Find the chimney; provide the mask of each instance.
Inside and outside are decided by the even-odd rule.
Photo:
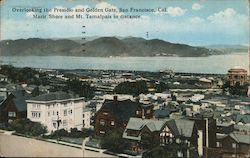
[[[114,95],[113,98],[114,101],[117,101],[118,100],[118,96],[116,95]]]

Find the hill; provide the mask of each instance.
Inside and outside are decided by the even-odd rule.
[[[224,53],[228,53],[241,52],[246,52],[247,54],[248,50],[248,47],[243,45],[211,45],[207,46],[203,46],[209,49],[210,49],[218,50]]]
[[[5,56],[55,56],[59,55],[70,56],[83,56],[98,57],[121,56],[170,56],[193,57],[208,56],[214,54],[219,54],[221,51],[206,48],[202,47],[195,47],[183,44],[172,43],[157,39],[147,40],[140,38],[131,37],[127,38],[105,37],[101,37],[95,39],[91,41],[84,41],[84,44],[68,39],[45,39],[33,38],[27,39],[9,40],[5,40],[0,42],[1,49],[0,55]]]

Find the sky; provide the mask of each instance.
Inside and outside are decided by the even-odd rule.
[[[197,46],[213,45],[217,44],[240,45],[249,45],[249,4],[248,0],[125,0],[37,0],[4,0],[1,4],[1,40],[9,39],[46,38],[64,38],[79,37],[83,36],[82,32],[86,32],[84,36],[88,37],[95,36],[120,36],[125,37],[129,36],[140,37],[147,39],[160,39],[175,43],[182,43]],[[103,13],[102,15],[115,14],[118,16],[125,15],[141,15],[140,19],[107,19],[103,20],[99,19],[37,19],[33,18],[34,14],[40,15],[43,14],[60,15],[64,16],[69,13],[54,12],[53,8],[65,9],[96,8],[102,9],[111,8],[119,10],[119,8],[140,8],[142,9],[147,8],[154,9],[155,12],[134,13],[130,12]],[[53,10],[47,13],[31,12],[18,12],[14,10],[16,8],[49,8]],[[89,13],[82,13],[80,14],[98,15],[102,13],[95,12]],[[158,8],[163,8],[164,12],[159,11]],[[74,12],[73,15],[78,14]],[[84,29],[82,26],[86,26]]]

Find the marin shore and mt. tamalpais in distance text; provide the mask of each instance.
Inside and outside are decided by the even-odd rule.
[[[204,56],[217,55],[230,52],[247,52],[247,47],[243,46],[225,46],[219,45],[215,46],[199,47],[190,46],[185,44],[172,43],[162,40],[158,39],[154,39],[148,40],[143,38],[133,37],[98,37],[92,38],[90,37],[83,40],[79,37],[80,38],[56,39],[45,39],[35,38],[12,40],[6,40],[0,41],[1,49],[1,56],[30,56],[28,55],[36,56],[42,56],[46,55],[53,56],[59,55],[70,56],[82,56],[99,57],[122,56],[136,56],[140,57],[157,56],[168,56],[191,57],[199,57]],[[82,45],[84,43],[84,52]]]

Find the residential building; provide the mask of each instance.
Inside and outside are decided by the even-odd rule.
[[[234,131],[234,124],[230,123],[217,123],[216,127],[217,125],[217,129],[216,133],[227,134],[228,134]]]
[[[160,109],[155,109],[154,112],[154,118],[158,119],[169,118],[171,113],[178,112],[179,110],[177,108],[169,106],[164,104],[165,105],[162,105],[158,108]]]
[[[51,132],[60,129],[64,129],[69,131],[72,128],[76,128],[80,130],[84,127],[83,124],[83,109],[86,105],[85,100],[84,102],[84,97],[79,97],[63,92],[53,92],[55,93],[44,94],[30,99],[26,101],[27,103],[27,116],[30,120],[35,122],[39,122],[46,126],[47,126],[48,132]]]
[[[199,84],[202,86],[207,88],[211,88],[213,84],[213,81],[209,79],[205,78],[200,78],[199,80]]]
[[[100,110],[96,113],[95,118],[95,131],[96,135],[102,136],[106,134],[109,130],[114,130],[112,129],[120,128],[124,129],[126,126],[128,122],[130,117],[151,118],[153,117],[153,106],[151,105],[146,105],[139,102],[138,101],[134,102],[129,99],[123,100],[118,100],[118,99],[117,95],[116,97],[115,95],[113,100],[105,100]]]
[[[231,133],[227,135],[217,135],[216,150],[213,151],[216,152],[217,156],[220,157],[225,158],[223,157],[230,158],[236,157],[239,158],[245,158],[250,157],[250,139],[249,135],[243,134],[233,133]]]
[[[83,108],[83,128],[88,129],[93,128],[93,126],[91,126],[91,120],[92,114],[91,116],[92,113],[91,108]]]
[[[28,94],[23,90],[19,90],[17,91],[11,92],[4,101],[0,105],[0,123],[6,124],[18,119],[26,118],[27,106],[25,100],[30,98],[32,96]]]
[[[8,77],[4,75],[0,74],[0,82],[8,82]]]
[[[124,131],[123,137],[126,141],[129,150],[138,154],[142,151],[146,149],[151,149],[156,146],[160,145],[161,146],[166,146],[170,145],[174,143],[179,144],[183,143],[187,147],[185,152],[180,151],[180,155],[184,157],[188,157],[189,153],[190,152],[186,150],[191,146],[197,148],[197,130],[194,121],[183,119],[160,119],[162,120],[154,119],[131,118],[130,119]]]
[[[244,114],[246,115],[239,114],[237,115],[236,116],[235,123],[237,124],[241,124],[250,125],[250,114]]]

